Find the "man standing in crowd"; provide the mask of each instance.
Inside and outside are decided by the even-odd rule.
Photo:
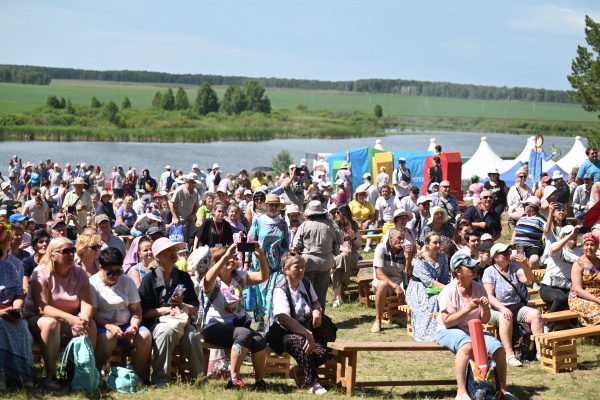
[[[454,222],[460,219],[460,210],[457,198],[451,194],[451,185],[449,181],[445,180],[440,183],[440,187],[439,192],[430,194],[432,208],[433,207],[438,206],[443,208],[449,216],[451,221]]]
[[[406,167],[406,160],[403,156],[398,159],[399,167],[393,171],[392,178],[392,182],[394,186],[396,193],[396,197],[398,201],[409,194],[410,189],[412,185],[412,177],[411,170]]]
[[[169,202],[173,220],[172,222],[174,226],[179,225],[183,225],[185,243],[194,238],[195,230],[196,213],[199,207],[199,197],[195,188],[200,182],[196,174],[192,172],[187,175],[185,184],[178,187],[174,194]]]
[[[586,154],[588,158],[580,167],[577,174],[576,183],[579,185],[583,184],[583,179],[584,175],[588,174],[592,175],[594,182],[600,182],[600,162],[598,159],[598,150],[594,147],[590,147],[586,149]]]
[[[84,178],[79,177],[74,179],[72,184],[73,190],[67,193],[63,202],[63,210],[68,214],[72,214],[76,215],[78,222],[81,227],[85,227],[87,224],[87,212],[93,210],[93,204],[91,196],[87,191],[84,191],[85,184]]]

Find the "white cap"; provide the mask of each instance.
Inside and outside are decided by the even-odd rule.
[[[301,159],[300,164],[301,165],[303,166],[307,164],[306,160],[305,159]]]
[[[368,173],[364,173],[363,175],[363,179],[370,178],[371,178],[371,174],[367,172]]]
[[[171,166],[170,165],[166,165],[164,168],[164,169],[169,170],[171,169]]]
[[[340,178],[341,179],[337,179],[336,181],[336,185],[342,185],[344,184],[344,180]]]
[[[199,169],[199,167],[197,163],[194,163],[192,166],[192,170],[195,168]]]
[[[243,193],[244,197],[246,195],[252,195],[252,191],[248,189],[246,189]]]
[[[217,169],[221,167],[216,163],[214,163],[212,167],[212,169]]]

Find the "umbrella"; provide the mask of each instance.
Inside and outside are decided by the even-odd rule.
[[[273,168],[268,166],[258,166],[260,167],[255,167],[251,170],[252,172],[261,171],[265,172],[269,171],[273,171]]]
[[[594,205],[594,206],[588,210],[588,211],[585,215],[584,219],[583,226],[588,227],[592,227],[599,219],[600,221],[600,202],[595,204]]]

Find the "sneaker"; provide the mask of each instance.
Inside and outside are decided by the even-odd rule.
[[[327,393],[327,390],[319,383],[317,382],[316,381],[310,389],[308,389],[308,393],[312,394],[323,395]]]
[[[542,354],[538,353],[536,355],[536,360],[539,361],[541,360],[541,355]]]
[[[504,391],[504,394],[501,398],[501,400],[519,400],[518,398],[509,392]]]
[[[545,335],[546,334],[549,333],[553,331],[553,328],[551,328],[547,325],[544,325],[543,331]]]
[[[332,305],[333,308],[335,308],[339,307],[341,303],[340,299],[335,299]]]
[[[371,251],[371,247],[367,247],[369,246],[365,247],[363,251],[366,253],[372,252]]]
[[[245,387],[244,382],[239,378],[233,378],[229,380],[226,386],[226,388],[231,389],[240,389]]]
[[[259,379],[261,380],[256,381],[254,385],[254,387],[256,390],[263,391],[267,390],[271,387],[270,386],[264,379]]]
[[[518,360],[514,354],[506,358],[506,360],[508,365],[514,367],[521,367],[523,366],[522,362]]]
[[[379,321],[375,321],[371,329],[371,332],[374,333],[379,333],[381,330],[381,323]]]
[[[44,381],[44,386],[49,389],[52,390],[59,390],[62,388],[61,387],[56,377],[56,375],[54,375],[50,377],[46,377],[46,379]]]
[[[297,387],[301,388],[304,386],[303,379],[304,378],[299,366],[295,366],[289,370],[289,377],[294,380],[297,386]]]

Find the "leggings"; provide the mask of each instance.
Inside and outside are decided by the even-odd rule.
[[[551,303],[551,306],[548,312],[552,312],[561,311],[565,310],[569,308],[568,303],[568,299],[569,289],[553,287],[548,285],[542,284],[540,288],[540,295],[541,299],[547,303]],[[557,322],[550,322],[546,324],[552,330]],[[577,323],[577,318],[571,320],[572,325]]]
[[[284,337],[285,351],[296,360],[303,375],[305,387],[311,387],[316,380],[318,379],[317,368],[326,362],[328,358],[327,347],[315,341],[315,347],[313,353],[309,354],[306,354],[303,347],[306,340],[303,336],[296,334],[289,334]]]

